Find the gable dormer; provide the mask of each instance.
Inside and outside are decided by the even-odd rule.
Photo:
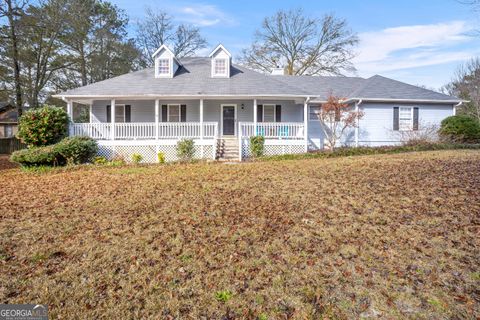
[[[176,59],[175,54],[165,45],[161,45],[155,52],[152,56],[155,62],[154,64],[155,68],[155,78],[173,78],[176,72],[180,65],[179,61]]]
[[[231,63],[232,57],[229,51],[225,49],[225,47],[220,43],[210,54],[209,56],[211,60],[211,77],[216,78],[230,78],[230,73]]]

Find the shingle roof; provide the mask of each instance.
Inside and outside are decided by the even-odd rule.
[[[458,98],[453,97],[377,75],[367,79],[358,77],[326,76],[291,76],[271,75],[259,73],[238,65],[232,65],[231,78],[211,78],[210,58],[196,58],[185,58],[181,60],[182,65],[177,71],[173,78],[155,78],[153,68],[148,68],[57,94],[58,97],[78,97],[101,96],[105,97],[140,96],[280,96],[313,97],[317,100],[325,100],[332,94],[339,97],[348,98],[377,99],[430,100],[450,102],[459,102]]]

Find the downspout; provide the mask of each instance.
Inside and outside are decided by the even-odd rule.
[[[357,114],[357,122],[355,128],[355,147],[358,147],[359,145],[359,120],[358,118],[359,106],[363,101],[364,100],[360,99],[355,103],[355,111]]]
[[[463,101],[460,101],[459,103],[453,106],[453,113],[454,117],[456,115],[456,111],[457,107],[460,107],[463,103]]]
[[[310,101],[310,97],[308,96],[307,96],[304,102],[304,139],[305,147],[304,145],[305,151],[306,154],[308,151],[308,102]]]

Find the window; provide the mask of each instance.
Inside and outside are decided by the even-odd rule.
[[[5,125],[5,137],[7,138],[12,137],[14,136],[13,131],[13,126],[11,125]]]
[[[319,106],[310,106],[309,109],[309,120],[312,121],[320,121],[320,117],[321,107]]]
[[[168,105],[168,122],[179,122],[181,121],[181,117],[180,110],[181,110],[180,105]]]
[[[275,105],[271,104],[267,104],[263,105],[263,122],[275,122]]]
[[[170,72],[170,66],[169,59],[158,59],[158,74],[161,75],[168,75]]]
[[[400,131],[404,131],[413,130],[413,108],[411,107],[400,107],[399,110],[399,129]]]
[[[125,121],[125,106],[123,105],[115,105],[115,122],[118,123],[124,123]]]
[[[227,63],[226,59],[215,59],[214,64],[214,74],[217,75],[226,75],[227,73]]]

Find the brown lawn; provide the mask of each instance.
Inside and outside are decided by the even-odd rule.
[[[429,319],[474,319],[480,317],[480,151],[442,151],[334,159],[289,161],[232,165],[209,164],[111,168],[87,168],[38,174],[27,173],[17,169],[0,171],[0,303],[44,303],[49,305],[51,318],[73,319],[77,318],[236,319],[355,319],[361,317]]]

